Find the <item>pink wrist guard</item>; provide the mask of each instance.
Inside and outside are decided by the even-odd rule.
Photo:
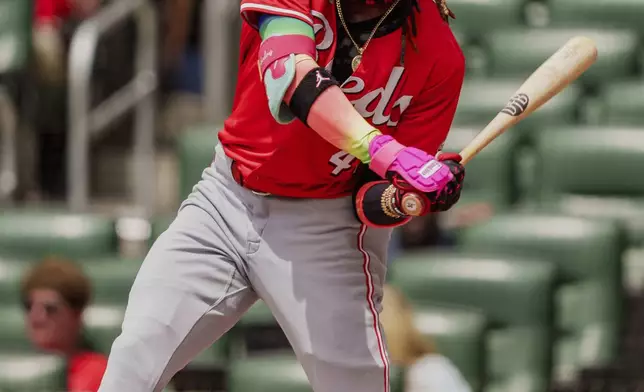
[[[371,158],[370,169],[383,178],[387,178],[387,173],[392,172],[399,175],[403,179],[413,188],[422,192],[433,192],[441,190],[447,183],[453,179],[453,175],[447,166],[435,159],[435,157],[419,149],[411,147],[406,147],[394,140],[393,137],[386,135],[378,135],[371,142],[369,146],[369,153]]]

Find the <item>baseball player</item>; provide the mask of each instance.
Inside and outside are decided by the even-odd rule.
[[[388,243],[392,228],[410,220],[401,212],[400,201],[409,191],[422,195],[423,214],[447,210],[459,199],[464,172],[457,154],[436,155],[451,126],[464,76],[464,57],[447,23],[450,12],[441,0],[305,0],[241,0],[243,22],[237,85],[233,111],[220,133],[214,159],[166,232],[156,241],[145,260],[132,287],[120,337],[113,344],[100,392],[146,392],[163,390],[173,375],[230,329],[259,298],[266,303],[285,332],[315,392],[389,392],[389,365],[384,337],[379,322]]]

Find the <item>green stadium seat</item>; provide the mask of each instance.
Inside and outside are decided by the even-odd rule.
[[[292,353],[291,354],[269,355],[256,356],[233,361],[231,364],[228,379],[228,392],[248,392],[252,391],[271,392],[313,392],[303,369]],[[391,392],[402,392],[402,372],[396,368],[390,368]]]
[[[618,219],[625,224],[628,230],[631,244],[644,245],[644,182],[640,180],[640,168],[644,167],[644,129],[632,127],[585,127],[580,126],[555,128],[539,133],[537,147],[541,159],[539,173],[535,191],[539,196],[540,207],[558,210],[572,215]]]
[[[525,0],[489,0],[484,2],[475,0],[450,0],[448,4],[449,8],[454,12],[457,18],[449,22],[451,26],[470,35],[475,35],[502,27],[511,26],[519,26],[522,22],[522,14]]]
[[[467,79],[464,83],[454,121],[454,126],[468,126],[475,125],[481,128],[487,124],[500,112],[524,81],[519,78],[487,78],[483,79]],[[573,124],[577,122],[576,114],[579,100],[581,96],[581,90],[577,86],[572,85],[551,100],[542,107],[522,121],[516,127],[522,130],[536,128],[542,128],[552,124]]]
[[[644,18],[644,3],[639,0],[598,0],[594,1],[580,0],[549,0],[550,15],[551,25],[558,26],[575,26],[586,27],[590,26],[599,27],[614,27],[634,29],[644,31],[644,24],[641,23]]]
[[[65,387],[65,366],[64,362],[61,358],[47,355],[20,353],[14,354],[0,353],[0,391],[5,392],[50,391],[62,391]]]
[[[27,65],[31,48],[32,8],[32,2],[21,0],[4,0],[0,2],[0,51],[2,54],[0,61],[0,74],[3,74],[23,70]]]
[[[20,283],[23,275],[31,265],[23,260],[9,259],[5,258],[0,258],[0,306],[20,304]]]
[[[258,301],[242,316],[237,325],[244,327],[247,326],[266,326],[277,325],[277,322],[274,317],[271,311],[268,307],[262,300]]]
[[[127,302],[130,290],[141,264],[141,260],[126,260],[115,258],[107,258],[103,259],[90,259],[82,265],[85,272],[92,281],[94,294],[93,299],[94,304],[124,304]]]
[[[470,43],[470,37],[462,30],[458,28],[452,28],[452,32],[454,36],[460,45],[466,45]]]
[[[408,254],[392,263],[391,282],[402,290],[413,305],[420,306],[438,303],[467,307],[485,312],[492,328],[486,337],[487,357],[486,376],[488,383],[485,390],[504,391],[544,391],[549,377],[551,332],[552,324],[551,316],[554,284],[554,267],[540,260],[518,262],[513,258],[478,256],[453,252],[432,252],[431,254],[421,253]]]
[[[189,128],[178,137],[178,150],[180,170],[180,189],[179,195],[182,200],[186,198],[192,191],[193,187],[200,181],[203,170],[209,166],[214,156],[214,149],[218,141],[217,136],[218,132],[218,128],[211,125],[202,125]]]
[[[107,354],[109,353],[113,342],[120,333],[125,311],[125,304],[120,305],[92,305],[85,311],[84,318],[86,329],[86,336],[88,340],[94,347],[97,351]]]
[[[556,379],[564,382],[571,381],[579,368],[604,364],[614,358],[617,347],[621,313],[622,292],[621,287],[621,259],[623,252],[622,232],[617,224],[613,222],[541,213],[500,214],[485,223],[465,231],[461,239],[461,245],[465,250],[482,254],[513,256],[517,255],[539,257],[550,261],[556,265],[558,272],[555,313],[557,332],[555,344],[554,370]]]
[[[473,37],[467,34],[467,32],[452,25],[452,31],[464,54],[466,61],[466,74],[469,77],[483,77],[486,75],[488,63],[488,57],[483,47],[479,44],[476,41]]]
[[[460,371],[475,391],[479,391],[484,384],[485,374],[485,336],[487,321],[483,312],[470,309],[460,308],[453,305],[449,306],[437,304],[430,306],[415,306],[414,311],[414,324],[422,334],[435,343],[438,352],[448,358]]]
[[[620,82],[616,82],[609,84],[605,87],[601,96],[601,111],[598,117],[603,124],[618,125],[624,125],[639,126],[643,131],[644,117],[644,93],[644,81],[639,79]]]
[[[0,144],[13,143],[16,160],[13,167],[1,167],[0,170],[9,170],[5,173],[10,181],[3,181],[1,199],[10,199],[14,196],[18,183],[11,181],[11,177],[21,177],[22,171],[19,167],[30,167],[33,163],[29,154],[21,154],[20,151],[29,151],[29,141],[20,136],[14,143],[3,135],[20,135],[19,129],[24,119],[22,115],[25,107],[19,102],[25,90],[29,90],[29,81],[32,75],[28,75],[30,67],[30,59],[32,51],[33,1],[15,0],[1,0],[0,5],[0,102],[3,117],[0,128],[8,127],[0,130]],[[7,162],[3,156],[3,162]],[[38,112],[39,117],[43,114]]]
[[[202,367],[211,368],[214,366],[223,366],[227,364],[229,359],[229,339],[227,335],[223,335],[219,340],[202,352],[194,359],[190,363],[187,367]]]
[[[0,329],[0,352],[10,352],[14,353],[25,352],[33,352],[34,348],[29,341],[25,332],[23,311],[19,303],[8,306],[0,307],[0,319],[2,322]]]
[[[489,50],[491,58],[491,74],[495,76],[510,77],[514,76],[524,78],[528,76],[568,40],[573,37],[579,35],[587,36],[595,40],[600,54],[596,62],[580,79],[591,84],[600,84],[608,81],[626,78],[635,73],[637,69],[639,50],[637,34],[627,30],[589,29],[524,29],[494,30],[486,36],[486,44]]]
[[[153,218],[151,223],[152,229],[150,241],[150,245],[164,232],[169,228],[170,224],[175,220],[176,214],[167,215],[159,216]]]
[[[251,391],[274,392],[310,392],[312,391],[305,373],[297,360],[291,355],[276,356],[275,354],[268,356],[259,356],[233,361],[230,367],[229,378],[228,392],[246,392]]]
[[[77,259],[114,255],[117,250],[114,222],[108,218],[102,216],[74,214],[52,211],[22,210],[4,210],[0,216],[0,255],[7,257],[29,258],[34,259],[51,255],[55,255]]]
[[[534,193],[539,195],[537,202],[532,206],[533,210],[561,212],[569,215],[595,218],[616,219],[626,228],[630,248],[623,259],[624,281],[629,289],[637,289],[644,284],[644,259],[641,251],[644,247],[644,186],[641,181],[634,180],[640,178],[639,169],[644,162],[641,151],[644,150],[644,128],[630,126],[579,126],[553,129],[539,136],[538,149],[543,160]],[[596,161],[609,161],[611,165],[596,165]]]

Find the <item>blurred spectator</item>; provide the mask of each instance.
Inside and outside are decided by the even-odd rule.
[[[381,321],[385,333],[390,361],[393,365],[405,368],[404,392],[429,392],[438,391],[461,392],[472,392],[470,388],[459,371],[448,359],[436,352],[433,342],[422,335],[414,325],[412,308],[402,293],[392,286],[384,285],[383,310],[381,314]]]
[[[33,39],[35,61],[39,78],[48,83],[59,84],[63,82],[66,72],[66,52],[63,34],[63,29],[65,21],[70,18],[81,20],[93,15],[100,8],[101,0],[35,0]]]
[[[166,76],[166,90],[176,90],[201,95],[203,88],[203,63],[201,41],[201,23],[204,0],[160,0],[162,8],[162,35],[161,64],[162,70]]]
[[[159,5],[162,23],[161,40],[161,62],[163,109],[160,132],[163,141],[173,141],[176,135],[191,125],[205,121],[205,116],[203,100],[204,82],[204,64],[202,34],[202,21],[205,10],[205,0],[157,0]]]
[[[35,0],[34,5],[33,45],[35,80],[38,99],[35,121],[37,144],[37,161],[39,190],[45,198],[52,198],[56,199],[64,197],[66,189],[65,163],[66,157],[66,136],[67,124],[66,95],[67,55],[69,42],[76,24],[96,13],[101,6],[103,0]]]
[[[107,357],[94,351],[83,333],[83,314],[91,298],[91,284],[80,268],[70,261],[50,258],[43,261],[32,268],[23,279],[21,287],[21,296],[25,311],[26,330],[30,339],[38,349],[65,357],[67,361],[66,390],[72,392],[88,392],[97,391],[107,364]]]

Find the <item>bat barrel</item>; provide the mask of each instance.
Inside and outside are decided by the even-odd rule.
[[[542,106],[580,76],[596,61],[598,54],[596,46],[592,39],[582,36],[572,38],[534,71],[524,82],[510,99],[506,105],[495,117],[461,152],[462,164],[466,164],[477,154],[497,137]]]

